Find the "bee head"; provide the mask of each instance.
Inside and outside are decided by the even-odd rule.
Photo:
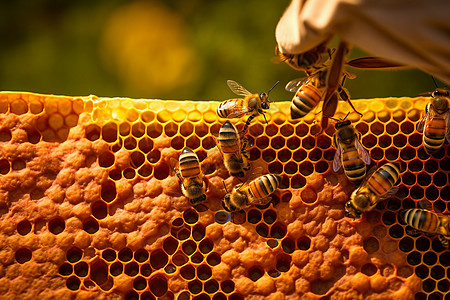
[[[361,210],[358,209],[354,207],[353,203],[350,201],[348,201],[345,206],[345,209],[347,217],[350,217],[356,219],[360,219],[362,214]]]
[[[236,208],[231,202],[231,194],[226,194],[222,202],[222,205],[224,209],[228,212],[232,212],[236,210]]]
[[[450,92],[448,90],[437,88],[436,90],[432,92],[432,96],[433,98],[442,97],[450,97]]]
[[[351,123],[351,121],[349,120],[344,120],[346,121],[337,122],[335,125],[335,129],[338,129],[346,127],[350,125]]]
[[[445,97],[449,97],[447,96],[444,97],[440,96],[436,96],[438,97],[434,97],[433,99],[431,104],[437,113],[441,114],[447,112],[449,108],[449,100]],[[447,93],[448,96],[448,91],[446,91]],[[434,92],[433,95],[434,96]]]
[[[261,108],[265,110],[268,109],[269,109],[270,106],[268,94],[265,93],[261,93],[259,96],[259,97],[261,101]]]

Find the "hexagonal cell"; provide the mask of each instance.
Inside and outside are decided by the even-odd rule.
[[[147,127],[147,134],[150,138],[154,139],[162,135],[163,129],[162,125],[156,122],[153,123],[149,124]]]
[[[120,250],[118,254],[118,257],[121,262],[128,262],[132,260],[133,258],[133,251],[129,248],[125,247]]]
[[[114,165],[115,161],[115,157],[114,154],[108,151],[105,151],[99,155],[98,160],[99,166],[103,168],[108,168]]]
[[[67,278],[66,283],[66,287],[71,290],[74,291],[78,290],[80,288],[81,282],[79,278],[75,276],[70,276],[72,277]]]
[[[82,261],[75,264],[74,269],[75,274],[79,277],[84,277],[88,275],[89,270],[89,266],[86,262]]]
[[[90,273],[89,278],[98,285],[101,286],[107,282],[108,278],[108,265],[102,260],[99,259],[90,264]]]
[[[269,228],[265,223],[261,223],[256,226],[256,231],[259,235],[263,237],[267,237],[269,234]]]
[[[106,261],[110,262],[114,261],[117,257],[117,256],[116,252],[112,249],[106,249],[102,251],[102,258]]]
[[[140,275],[144,276],[145,277],[149,277],[151,275],[152,271],[151,265],[148,263],[141,265],[140,268]]]
[[[290,184],[291,188],[298,189],[299,189],[305,186],[306,185],[306,181],[305,177],[299,174],[296,174],[298,175],[294,175],[291,179],[291,183]]]
[[[68,250],[66,256],[67,254],[67,260],[71,263],[75,263],[82,259],[83,252],[80,248],[76,247],[73,247]]]
[[[139,151],[135,151],[131,153],[130,158],[130,164],[133,168],[137,169],[142,166],[145,162],[145,156]]]
[[[111,122],[106,124],[101,128],[101,135],[103,139],[104,140],[109,143],[113,143],[117,140],[118,136],[118,129],[117,124]]]
[[[409,252],[413,250],[414,246],[414,240],[411,238],[407,236],[406,236],[402,238],[399,243],[399,247],[401,251],[409,253]]]
[[[290,268],[292,259],[292,256],[282,253],[277,256],[277,258],[276,269],[280,272],[288,272]]]
[[[168,262],[168,255],[162,250],[159,249],[154,251],[150,254],[150,263],[153,269],[157,270],[160,269],[164,268],[164,267]]]
[[[259,266],[253,266],[248,269],[248,276],[251,280],[255,282],[264,275],[264,269]]]
[[[124,273],[129,276],[132,277],[136,276],[139,272],[139,266],[136,262],[132,261],[126,264],[124,269]]]
[[[205,264],[204,264],[197,267],[197,278],[198,278],[203,281],[205,281],[212,277],[212,272],[211,267]]]
[[[195,294],[199,294],[202,290],[203,289],[203,285],[202,282],[196,279],[195,280],[188,282],[188,288],[191,293],[195,295]]]
[[[218,211],[215,215],[215,221],[220,224],[225,224],[231,220],[231,214],[225,211]]]
[[[373,134],[377,135],[381,135],[384,131],[384,124],[383,124],[379,122],[375,122],[370,125],[370,130]]]
[[[183,213],[183,217],[184,221],[188,224],[195,224],[198,220],[199,217],[197,212],[196,211],[192,209],[188,209]]]
[[[377,271],[378,270],[376,266],[371,263],[367,263],[361,267],[361,272],[366,275],[369,276],[370,276],[374,275]]]
[[[70,276],[72,274],[73,270],[73,269],[72,265],[66,262],[59,267],[58,272],[60,275],[65,276]]]
[[[48,224],[48,228],[50,232],[56,235],[59,234],[64,231],[65,227],[65,223],[63,218],[59,217],[55,217],[51,219]]]
[[[363,247],[366,251],[368,254],[372,254],[378,251],[380,246],[379,243],[379,242],[376,238],[372,237],[368,237],[370,238],[364,240],[363,243]]]

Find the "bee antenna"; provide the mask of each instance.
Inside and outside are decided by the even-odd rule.
[[[436,81],[434,77],[435,76],[431,76],[432,79],[436,88],[438,88],[438,86]]]
[[[223,179],[223,183],[226,193],[229,193],[225,184],[224,180]]]
[[[350,113],[350,111],[349,111],[342,121],[346,120],[346,119]]]
[[[331,117],[329,118],[337,122],[342,121],[337,119],[336,118]]]
[[[275,87],[279,82],[278,80],[269,90],[267,93],[267,96],[274,87],[275,89]]]
[[[262,113],[264,118],[266,122],[267,125],[268,123],[268,122],[266,118],[264,111],[263,113]]]

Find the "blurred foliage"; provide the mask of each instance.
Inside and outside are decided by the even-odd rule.
[[[278,79],[281,83],[271,93],[271,100],[291,100],[292,94],[284,91],[284,85],[291,79],[303,77],[304,73],[290,69],[285,63],[273,64],[270,59],[274,56],[275,40],[274,33],[277,22],[291,0],[271,1],[247,0],[209,1],[205,0],[131,1],[117,0],[79,1],[49,0],[11,0],[0,2],[0,41],[0,90],[13,90],[55,94],[113,96],[172,99],[221,100],[235,97],[226,84],[226,79],[233,79],[253,92],[267,91]],[[350,70],[358,75],[357,79],[347,81],[346,85],[353,98],[365,98],[395,96],[415,96],[421,93],[431,91],[435,88],[430,76],[417,70],[387,71],[368,71]],[[350,58],[366,55],[357,49],[351,52]]]

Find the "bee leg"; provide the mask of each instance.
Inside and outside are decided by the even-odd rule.
[[[439,235],[438,238],[442,245],[443,246],[446,248],[450,247],[449,246],[449,240],[443,235]]]
[[[241,136],[245,136],[245,135],[247,131],[251,121],[257,116],[256,114],[252,114],[247,120],[241,133],[240,134]]]
[[[243,142],[242,144],[241,151],[242,153],[246,151],[245,150],[247,147],[248,142],[248,138],[247,137],[243,137],[242,142]]]

